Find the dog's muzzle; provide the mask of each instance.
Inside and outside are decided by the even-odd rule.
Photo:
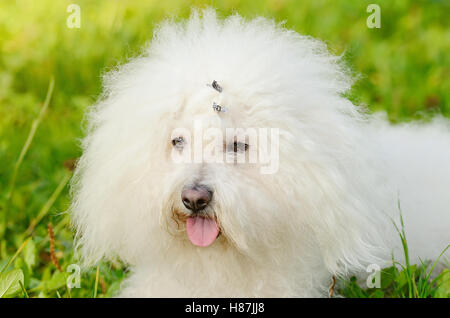
[[[189,239],[195,245],[205,247],[211,245],[217,238],[220,232],[219,227],[215,218],[208,215],[204,212],[212,200],[213,192],[211,189],[203,185],[195,185],[184,188],[181,194],[181,199],[183,204],[191,213],[186,220],[186,228]]]

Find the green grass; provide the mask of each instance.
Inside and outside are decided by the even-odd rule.
[[[188,16],[190,5],[203,6],[211,1],[106,1],[78,0],[81,10],[81,29],[69,29],[66,25],[68,1],[32,0],[0,1],[0,271],[0,295],[11,297],[108,297],[118,288],[118,284],[127,274],[120,264],[101,264],[82,273],[81,288],[67,288],[66,283],[68,265],[78,262],[73,253],[73,233],[69,226],[69,216],[66,212],[69,202],[67,184],[72,172],[65,168],[65,163],[80,156],[79,141],[82,136],[82,118],[87,107],[94,102],[101,92],[101,74],[135,55],[151,37],[154,25],[168,15]],[[266,0],[260,1],[218,0],[213,3],[224,16],[236,11],[247,17],[262,15],[286,21],[286,26],[304,34],[325,40],[334,53],[342,54],[354,71],[361,74],[361,79],[348,96],[356,103],[368,105],[371,110],[386,110],[392,122],[428,117],[438,113],[450,116],[450,22],[448,18],[449,2],[444,0],[394,1],[376,1],[381,7],[382,29],[367,29],[366,24],[366,6],[373,1],[322,1]],[[405,270],[397,265],[384,270],[381,289],[363,290],[351,280],[344,282],[343,295],[350,297],[389,297],[448,296],[450,274],[446,269],[432,285],[428,284],[423,266],[410,265]],[[50,243],[54,244],[55,255],[62,272],[51,261]],[[53,224],[54,240],[50,240],[47,226]]]
[[[400,223],[400,227],[393,221],[393,225],[397,231],[403,248],[405,265],[393,259],[393,263],[391,267],[385,268],[380,271],[380,288],[361,288],[362,284],[357,281],[356,277],[351,277],[350,280],[340,280],[340,285],[339,294],[343,295],[350,298],[382,298],[386,297],[395,298],[450,298],[450,269],[446,268],[439,273],[434,272],[437,265],[444,254],[450,248],[450,244],[443,250],[438,258],[433,262],[420,260],[420,266],[410,263],[409,251],[402,214],[399,201]]]

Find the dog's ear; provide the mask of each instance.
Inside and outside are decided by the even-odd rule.
[[[72,222],[76,232],[76,245],[86,266],[104,259],[109,260],[119,258],[128,263],[132,263],[151,248],[148,243],[156,239],[149,240],[148,235],[155,235],[161,207],[155,206],[161,203],[159,190],[162,179],[153,176],[161,172],[163,163],[159,157],[165,155],[165,148],[169,142],[153,136],[166,128],[148,119],[140,120],[138,112],[127,112],[126,106],[122,109],[108,100],[101,113],[97,111],[92,113],[93,118],[107,117],[107,119],[92,127],[83,141],[83,154],[78,163],[74,175],[71,188],[72,200],[71,210]],[[159,170],[152,167],[159,165]]]
[[[393,225],[389,222],[389,218],[386,214],[386,197],[381,189],[377,189],[369,186],[376,183],[362,178],[355,178],[352,171],[342,168],[333,172],[333,178],[328,178],[323,175],[315,176],[316,185],[321,188],[312,195],[316,197],[310,200],[304,212],[307,216],[307,222],[314,234],[316,241],[320,248],[323,260],[329,271],[337,275],[344,275],[354,271],[366,270],[368,264],[377,264],[381,265],[386,262],[387,248],[390,243],[386,240],[391,238],[388,234]]]
[[[383,240],[388,236],[383,236],[384,230],[389,226],[385,221],[362,214],[359,209],[351,211],[342,207],[331,207],[323,209],[321,212],[322,219],[320,223],[315,225],[316,237],[321,250],[324,262],[329,271],[337,275],[345,275],[351,272],[365,270],[369,264],[377,264],[381,266],[387,260],[382,257],[387,255],[386,250],[387,245]],[[377,213],[383,213],[378,210]]]
[[[72,197],[71,213],[73,226],[76,232],[75,239],[77,254],[81,259],[83,265],[90,266],[103,259],[113,260],[120,252],[120,245],[126,238],[123,218],[120,213],[120,206],[121,189],[116,186],[116,171],[112,170],[113,161],[117,160],[99,144],[97,148],[91,144],[86,147],[75,171],[71,187]],[[86,144],[93,136],[89,136],[85,140]],[[94,140],[94,145],[98,142]]]
[[[344,101],[340,107],[349,109],[347,113],[341,113],[319,108],[310,114],[308,126],[294,135],[302,136],[301,141],[295,145],[295,150],[301,153],[302,162],[289,161],[292,166],[289,171],[296,171],[295,190],[294,202],[300,202],[299,210],[320,249],[326,267],[334,274],[345,274],[355,270],[365,270],[369,264],[383,264],[385,255],[391,255],[386,251],[392,237],[387,234],[392,232],[393,227],[388,214],[396,209],[396,196],[388,187],[388,183],[380,173],[385,169],[373,156],[376,145],[369,143],[369,137],[364,126],[364,118],[357,112],[352,110],[354,106]],[[293,157],[288,154],[284,157]]]

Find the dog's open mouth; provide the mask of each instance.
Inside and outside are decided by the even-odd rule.
[[[219,236],[220,232],[218,225],[215,219],[210,218],[206,218],[198,216],[193,217],[189,217],[186,221],[186,228],[188,236],[193,245],[204,247],[211,245],[216,239]]]

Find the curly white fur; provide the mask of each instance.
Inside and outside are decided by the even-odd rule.
[[[450,135],[448,122],[442,119],[422,127],[410,124],[394,127],[366,113],[342,96],[351,86],[351,77],[336,56],[330,55],[324,43],[288,30],[268,19],[258,18],[248,21],[236,14],[223,20],[217,18],[214,9],[195,13],[185,22],[168,21],[160,25],[144,54],[107,75],[103,98],[91,110],[88,121],[89,127],[73,183],[73,221],[76,227],[78,244],[87,263],[118,258],[130,265],[133,273],[119,296],[209,297],[214,296],[325,296],[332,275],[342,275],[363,270],[370,263],[385,264],[390,261],[393,248],[397,258],[401,257],[400,250],[394,250],[400,245],[390,218],[398,219],[397,199],[401,201],[412,257],[433,258],[449,243],[450,207]],[[192,128],[193,119],[201,120],[210,127],[275,127],[281,129],[279,171],[271,175],[260,174],[257,164],[174,164],[170,159],[172,130],[179,127]],[[214,190],[213,209],[223,232],[211,246],[203,248],[192,245],[187,237],[184,223],[176,220],[173,211],[183,211],[180,195],[183,186],[199,179]],[[230,108],[224,115],[213,112],[211,105],[218,93],[206,85],[216,79],[224,89],[221,102]]]

